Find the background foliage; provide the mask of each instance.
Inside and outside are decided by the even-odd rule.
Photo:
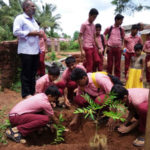
[[[148,0],[135,0],[137,1],[133,0],[114,0],[111,2],[114,6],[115,4],[116,9],[115,7],[115,13],[122,13],[124,12],[130,14],[136,11],[140,11],[144,9],[150,9],[150,1]]]
[[[11,40],[15,39],[12,32],[13,26],[13,22],[15,18],[17,15],[22,13],[22,9],[21,6],[22,0],[9,0],[9,5],[8,5],[2,0],[0,0],[0,34],[0,41]],[[61,31],[61,28],[58,21],[61,17],[60,14],[53,15],[53,13],[56,9],[56,6],[51,4],[44,4],[46,5],[42,5],[42,9],[39,8],[39,6],[37,6],[37,9],[36,13],[35,18],[41,24],[40,26],[45,30],[48,35],[49,36],[54,37],[58,37],[58,36],[55,31],[55,29],[60,29]],[[35,4],[36,4],[37,1],[34,0]]]

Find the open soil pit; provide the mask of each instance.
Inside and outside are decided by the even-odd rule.
[[[63,114],[63,118],[65,118],[65,120],[63,123],[64,126],[69,129],[68,131],[64,133],[64,139],[65,139],[64,143],[63,143],[56,145],[52,145],[50,144],[53,140],[55,136],[56,135],[51,133],[50,128],[45,131],[40,135],[36,134],[38,133],[36,132],[31,135],[27,137],[27,143],[25,144],[19,144],[12,141],[8,140],[8,144],[4,146],[1,145],[0,148],[2,150],[17,150],[15,149],[22,150],[27,150],[25,149],[32,150],[91,150],[89,143],[90,139],[95,135],[95,125],[93,121],[88,119],[85,120],[84,117],[81,121],[81,124],[77,130],[73,131],[69,128],[69,124],[72,119],[74,115],[73,113],[74,109],[73,107],[71,110],[63,109],[56,110],[57,117],[61,112]],[[98,131],[98,135],[103,134],[106,136],[107,140],[108,149],[106,150],[142,150],[142,148],[134,147],[131,142],[135,139],[138,134],[136,129],[130,133],[128,134],[122,135],[120,134],[116,131],[110,131],[106,125],[106,121],[102,122],[101,121]]]

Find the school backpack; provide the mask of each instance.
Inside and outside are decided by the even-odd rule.
[[[111,26],[108,33],[108,40],[110,38],[113,27],[114,26]],[[123,39],[123,31],[121,27],[119,27],[120,33],[120,35],[123,42],[124,37]]]
[[[103,44],[103,49],[105,49],[104,37],[101,33],[100,37],[101,35],[102,46]]]
[[[118,77],[112,75],[107,73],[108,72],[102,71],[98,71],[100,72],[93,72],[92,75],[92,80],[95,86],[99,89],[101,87],[97,84],[96,80],[96,76],[95,78],[96,73],[100,73],[108,76],[112,82],[114,84],[118,84],[122,86],[123,86],[123,84]]]
[[[93,72],[92,75],[92,80],[94,84],[97,88],[99,88],[101,87],[97,84],[95,75],[97,74],[95,73],[101,73],[105,75],[107,75],[107,72],[101,71],[97,72]]]

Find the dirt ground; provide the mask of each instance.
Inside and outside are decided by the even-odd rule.
[[[50,131],[46,131],[41,135],[40,136],[35,133],[34,132],[31,136],[27,137],[27,144],[19,144],[12,141],[8,139],[8,144],[4,146],[0,143],[0,150],[17,150],[15,149],[22,150],[59,150],[90,150],[89,143],[90,138],[95,134],[95,125],[92,121],[83,119],[81,125],[77,131],[72,131],[70,128],[68,132],[65,132],[64,136],[65,142],[61,144],[57,145],[50,145],[50,144],[52,140],[53,139]],[[104,122],[100,124],[100,127],[98,131],[99,134],[104,134],[107,136],[108,144],[108,150],[142,150],[142,148],[137,148],[132,145],[132,141],[135,139],[138,134],[137,129],[132,132],[128,134],[124,135],[119,134],[117,131],[109,131],[107,127],[105,126],[107,122]],[[21,98],[20,93],[18,93],[6,89],[5,91],[0,93],[0,105],[1,111],[4,107],[8,109],[6,109],[6,113],[8,113],[11,108],[18,102],[22,99]],[[68,129],[69,127],[69,123],[73,117],[73,109],[69,110],[67,109],[63,109],[61,110],[57,110],[57,114],[61,112],[66,120],[64,124]]]
[[[54,137],[50,131],[46,131],[41,135],[39,136],[36,132],[31,135],[27,137],[27,143],[25,144],[19,144],[12,141],[8,139],[8,143],[9,144],[5,145],[0,144],[0,150],[17,150],[15,149],[22,150],[90,150],[89,143],[90,138],[95,135],[95,125],[93,121],[87,120],[82,119],[82,121],[81,125],[77,131],[73,131],[69,128],[69,127],[69,124],[73,117],[73,107],[71,110],[65,109],[57,110],[57,114],[62,113],[65,119],[64,125],[70,130],[67,132],[65,132],[64,136],[65,142],[61,144],[55,145],[50,145]],[[138,129],[136,129],[130,133],[128,134],[122,135],[116,131],[110,131],[106,126],[106,122],[102,122],[104,123],[101,123],[99,128],[98,133],[106,135],[108,142],[108,150],[142,150],[142,148],[134,147],[132,144],[133,140],[138,136]],[[8,113],[13,106],[21,100],[21,97],[20,93],[17,93],[13,91],[6,89],[5,88],[4,92],[0,92],[0,111],[4,109],[5,107],[5,113],[8,114]],[[123,65],[123,60],[122,63],[122,68],[124,68]],[[123,72],[122,74],[122,81],[123,79]]]

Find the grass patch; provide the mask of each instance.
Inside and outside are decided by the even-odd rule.
[[[16,82],[12,84],[11,90],[16,91],[14,92],[20,93],[21,91],[21,81],[16,81]]]
[[[67,54],[61,54],[59,55],[67,57],[69,55]]]
[[[4,107],[0,110],[0,143],[5,144],[3,145],[7,144],[7,140],[5,134],[6,129],[10,126],[10,121],[7,119],[3,119],[8,117],[7,116],[6,109],[8,108]]]
[[[77,49],[67,49],[62,51],[66,52],[79,52],[81,50]]]

